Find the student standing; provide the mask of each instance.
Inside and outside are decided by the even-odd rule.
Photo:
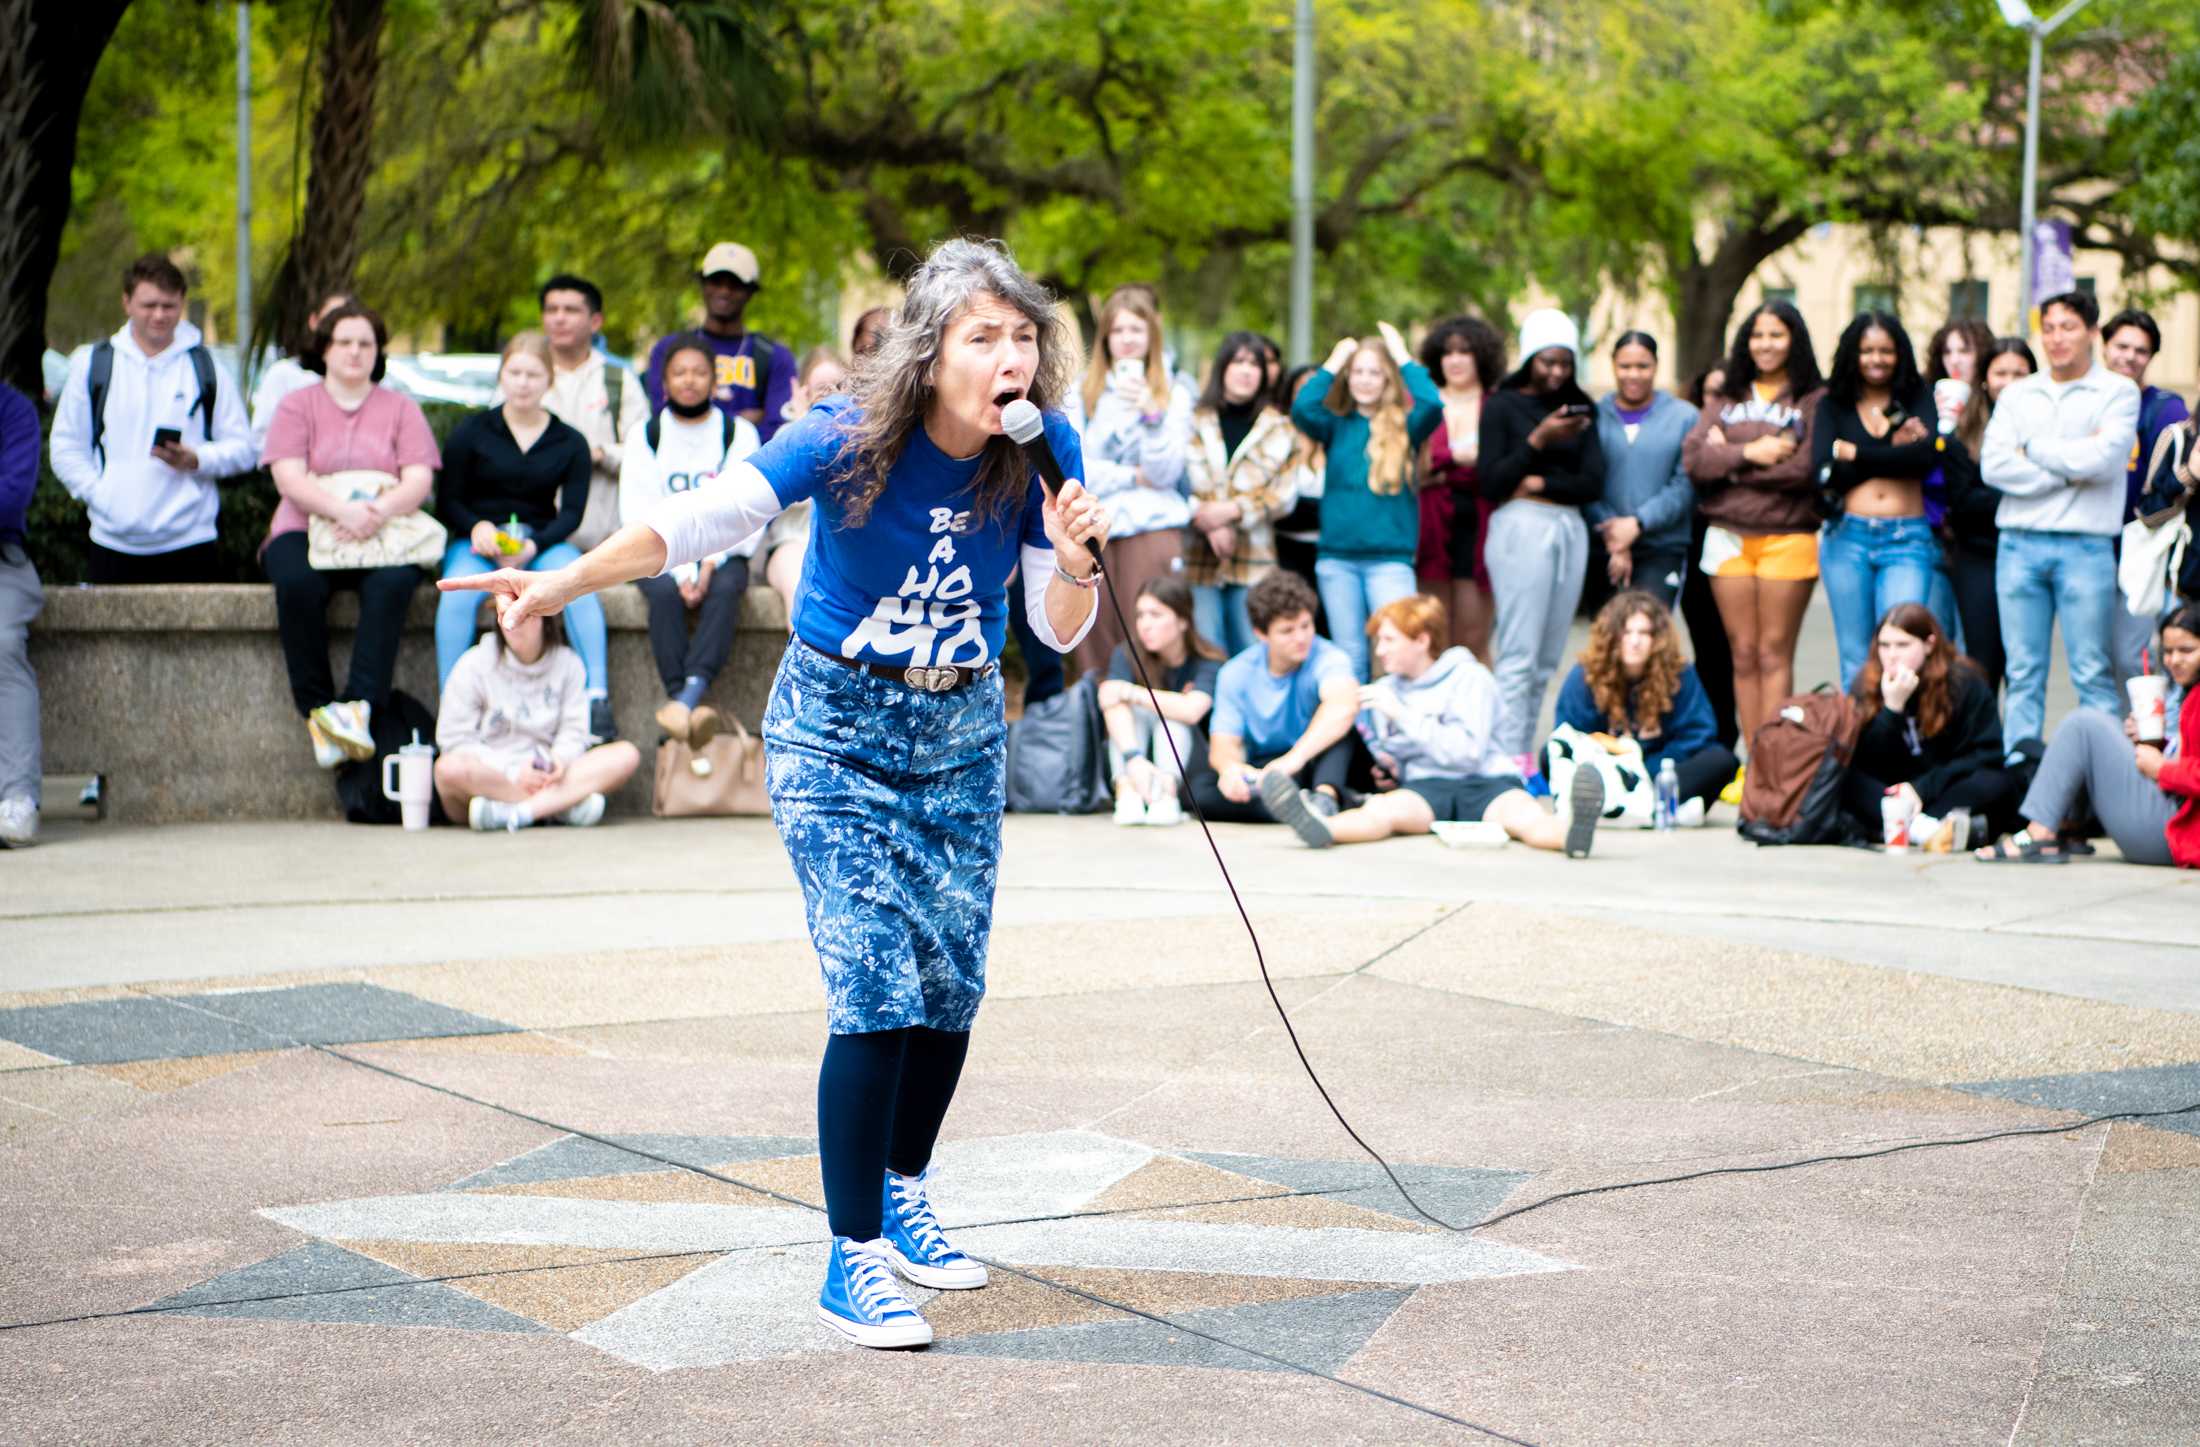
[[[1194,406],[1188,389],[1177,386],[1167,366],[1159,313],[1146,287],[1120,287],[1101,308],[1087,372],[1071,398],[1070,417],[1082,435],[1088,486],[1113,509],[1114,519],[1104,567],[1112,597],[1133,601],[1148,579],[1182,570],[1183,530],[1193,518],[1184,488]],[[1074,652],[1081,672],[1101,674],[1122,636],[1111,609],[1102,609],[1100,620]]]
[[[2146,375],[2162,344],[2159,326],[2146,311],[2129,308],[2111,318],[2102,328],[2102,353],[2106,367],[2140,386],[2140,403],[2136,444],[2126,472],[2126,505],[2123,521],[2127,523],[2138,516],[2148,468],[2161,433],[2189,417],[2185,402],[2173,392],[2146,383]],[[2133,615],[2120,599],[2113,615],[2112,660],[2119,686],[2141,672],[2142,654],[2155,631],[2156,618]]]
[[[1995,519],[2001,495],[1986,484],[1979,470],[1979,453],[1997,399],[2009,384],[2036,371],[2038,362],[2022,337],[1991,339],[1978,355],[1979,380],[1963,404],[1954,432],[1939,441],[1949,504],[1944,526],[1951,581],[1967,654],[1978,666],[1989,685],[1998,691],[2007,669],[1995,578],[1999,538]]]
[[[1597,428],[1606,473],[1602,497],[1582,508],[1585,520],[1599,531],[1608,559],[1612,586],[1648,592],[1670,610],[1676,606],[1689,564],[1690,525],[1695,503],[1694,488],[1682,464],[1682,446],[1698,415],[1697,407],[1655,388],[1658,354],[1656,339],[1640,330],[1622,334],[1611,353],[1618,388],[1598,404]]]
[[[2115,612],[2121,608],[2113,546],[2126,509],[2126,468],[2136,440],[2140,393],[2133,381],[2109,370],[2096,357],[2098,309],[2093,297],[2081,291],[2048,298],[2039,314],[2048,370],[2013,383],[2002,392],[1985,433],[1980,469],[1986,483],[1999,491],[1997,593],[2008,657],[2007,733],[2012,743],[2045,736],[2045,700],[2051,641],[2059,621],[2073,684],[2082,705],[2117,716],[2122,708],[2111,655]]]
[[[1446,600],[1454,638],[1480,661],[1488,663],[1493,619],[1485,554],[1486,527],[1493,507],[1481,497],[1478,484],[1479,426],[1488,391],[1504,373],[1504,340],[1493,326],[1473,316],[1460,316],[1437,324],[1420,345],[1419,358],[1437,384],[1443,403],[1443,425],[1432,431],[1422,450],[1421,531],[1415,570],[1425,591]]]
[[[1228,335],[1217,349],[1206,389],[1194,413],[1188,472],[1193,513],[1187,534],[1184,579],[1189,583],[1199,634],[1218,640],[1228,655],[1242,650],[1254,641],[1245,600],[1249,589],[1278,564],[1272,521],[1290,510],[1294,497],[1289,467],[1298,438],[1285,414],[1269,402],[1266,348],[1257,333],[1241,332]]]
[[[1527,769],[1546,693],[1561,661],[1586,571],[1588,540],[1581,509],[1603,498],[1606,466],[1598,436],[1595,405],[1577,382],[1578,330],[1566,314],[1545,308],[1526,317],[1520,337],[1520,366],[1500,383],[1484,407],[1480,433],[1480,474],[1483,497],[1496,505],[1488,531],[1488,555],[1496,608],[1495,674],[1502,699],[1497,742]]]
[[[1815,468],[1822,505],[1832,510],[1820,543],[1820,566],[1835,624],[1841,687],[1849,688],[1865,665],[1878,621],[1899,604],[1932,602],[1943,555],[1925,511],[1924,480],[1940,463],[1935,402],[1919,373],[1906,331],[1892,314],[1866,311],[1855,318],[1842,334],[1813,429]],[[1954,619],[1943,617],[1942,634],[1953,634]]]
[[[1700,566],[1709,577],[1732,655],[1737,718],[1742,735],[1749,739],[1793,691],[1795,646],[1818,572],[1818,517],[1813,500],[1812,429],[1822,386],[1818,361],[1802,316],[1790,303],[1774,299],[1753,309],[1737,328],[1720,387],[1712,391],[1684,446],[1684,462],[1696,483],[1707,530]]]
[[[1316,578],[1330,634],[1351,662],[1356,682],[1367,676],[1366,620],[1375,609],[1415,592],[1414,560],[1418,542],[1418,506],[1413,493],[1413,455],[1442,422],[1442,401],[1426,369],[1411,358],[1397,329],[1383,321],[1380,339],[1343,338],[1324,365],[1306,378],[1293,404],[1292,419],[1298,429],[1326,451]]]
[[[746,308],[761,289],[761,269],[754,251],[736,242],[718,242],[707,251],[697,270],[704,316],[695,331],[709,340],[717,357],[713,401],[724,410],[747,418],[768,442],[781,425],[795,379],[795,359],[790,349],[747,326]],[[644,379],[652,413],[663,406],[663,360],[670,336],[653,349]]]
[[[626,367],[607,358],[595,345],[603,327],[603,297],[597,285],[578,275],[559,274],[544,283],[538,294],[543,332],[548,339],[553,361],[553,382],[542,403],[551,414],[578,430],[589,444],[591,459],[589,497],[581,522],[572,535],[575,547],[585,552],[609,536],[620,525],[619,500],[623,440],[651,414],[645,387]]]

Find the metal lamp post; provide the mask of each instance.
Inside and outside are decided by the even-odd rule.
[[[2043,42],[2091,0],[2072,0],[2044,22],[2037,18],[2026,0],[1996,0],[2006,23],[2027,32],[2030,40],[2020,219],[2022,246],[2019,331],[2030,331],[2036,258],[2036,185],[2040,88]]]
[[[1313,0],[1297,0],[1294,37],[1292,140],[1291,227],[1292,248],[1289,295],[1288,350],[1292,366],[1310,361],[1313,347],[1312,310],[1313,260],[1314,156],[1313,118],[1315,89]]]

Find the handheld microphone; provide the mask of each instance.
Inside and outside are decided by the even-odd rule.
[[[1050,497],[1056,496],[1068,479],[1045,436],[1043,417],[1037,406],[1027,399],[1019,397],[1002,409],[1003,430],[1020,448],[1031,465],[1040,475]],[[1101,549],[1088,538],[1086,545],[1096,563],[1101,559]]]

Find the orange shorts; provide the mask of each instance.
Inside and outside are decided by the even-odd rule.
[[[1707,530],[1701,560],[1702,571],[1713,577],[1753,577],[1778,581],[1809,581],[1819,577],[1818,549],[1820,536],[1814,531],[1756,536],[1743,536],[1715,525]]]

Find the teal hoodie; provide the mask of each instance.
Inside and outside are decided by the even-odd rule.
[[[1318,368],[1305,380],[1292,408],[1292,422],[1306,435],[1324,446],[1326,458],[1318,555],[1360,562],[1414,562],[1418,541],[1418,500],[1411,486],[1389,495],[1377,495],[1368,487],[1369,420],[1356,411],[1342,418],[1322,404],[1335,376],[1327,368]],[[1443,419],[1443,401],[1428,373],[1418,362],[1409,362],[1400,370],[1413,403],[1407,419],[1409,462]]]

